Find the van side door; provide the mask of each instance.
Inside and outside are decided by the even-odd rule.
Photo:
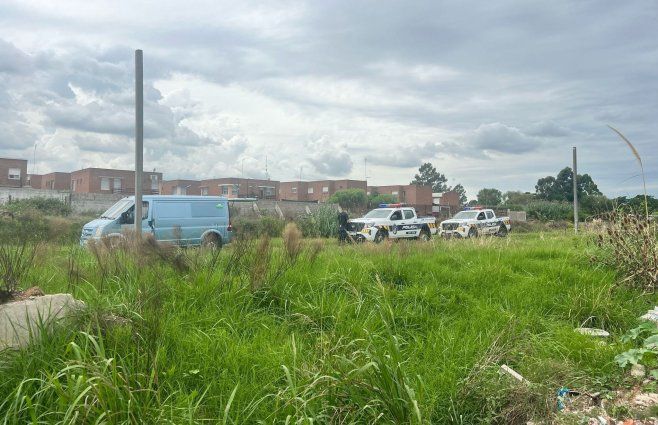
[[[187,226],[187,222],[190,215],[190,202],[185,200],[159,200],[154,201],[152,216],[153,233],[157,241],[162,241],[171,242],[179,244],[184,244],[188,243],[189,236]]]

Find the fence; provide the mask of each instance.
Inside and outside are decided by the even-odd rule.
[[[110,194],[86,193],[74,193],[67,191],[47,190],[27,188],[4,188],[0,189],[0,205],[15,200],[34,198],[40,198],[57,199],[70,205],[72,210],[75,214],[98,213],[104,211],[126,195],[118,193]],[[259,200],[246,202],[231,202],[231,207],[236,215],[257,217],[265,215],[277,216],[283,218],[292,218],[316,210],[321,204],[310,202]]]

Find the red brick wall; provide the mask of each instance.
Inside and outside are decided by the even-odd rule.
[[[59,172],[55,172],[42,175],[40,179],[40,189],[63,190],[69,190],[71,182],[71,173]],[[31,186],[35,188],[34,183],[31,183]]]
[[[134,195],[134,171],[130,170],[124,170],[93,168],[82,169],[71,173],[71,188],[72,192],[81,193],[120,193],[130,195]],[[142,185],[143,194],[157,194],[162,180],[162,173],[154,172],[144,172],[143,176]],[[103,179],[107,179],[110,187],[104,188],[100,187]],[[155,176],[157,180],[156,185],[152,186],[151,176]],[[120,181],[120,187],[116,186],[116,180]]]
[[[184,189],[184,195],[201,195],[200,186],[200,182],[193,180],[171,180],[169,181],[163,181],[160,185],[160,194],[165,195],[174,195],[178,194],[177,189],[178,188]]]
[[[226,178],[205,179],[200,182],[200,188],[207,188],[207,195],[212,196],[226,196],[232,198],[247,198],[270,199],[277,200],[280,186],[280,181],[258,179]]]
[[[23,187],[27,181],[27,160],[20,159],[0,158],[0,186],[9,187]],[[9,179],[9,173],[10,169],[20,169],[20,177],[17,179]]]

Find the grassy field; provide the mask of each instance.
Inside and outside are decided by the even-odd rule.
[[[512,235],[508,238],[341,246],[332,241],[260,241],[233,243],[216,256],[193,248],[180,253],[154,249],[138,256],[132,251],[95,254],[74,246],[44,246],[28,282],[50,293],[71,292],[90,306],[84,316],[23,351],[3,354],[0,361],[0,417],[7,423],[193,423],[207,421],[213,423],[522,423],[531,418],[545,418],[555,410],[555,391],[560,387],[599,390],[618,386],[623,374],[612,360],[624,348],[616,342],[657,299],[615,285],[615,272],[591,262],[588,238],[556,233]],[[608,345],[573,331],[581,325],[608,329],[613,334]],[[533,383],[519,386],[496,372],[505,362]]]

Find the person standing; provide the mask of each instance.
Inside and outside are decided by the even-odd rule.
[[[349,218],[348,213],[343,210],[338,214],[339,234],[339,241],[342,243],[346,242],[348,238],[347,230],[347,226]]]

